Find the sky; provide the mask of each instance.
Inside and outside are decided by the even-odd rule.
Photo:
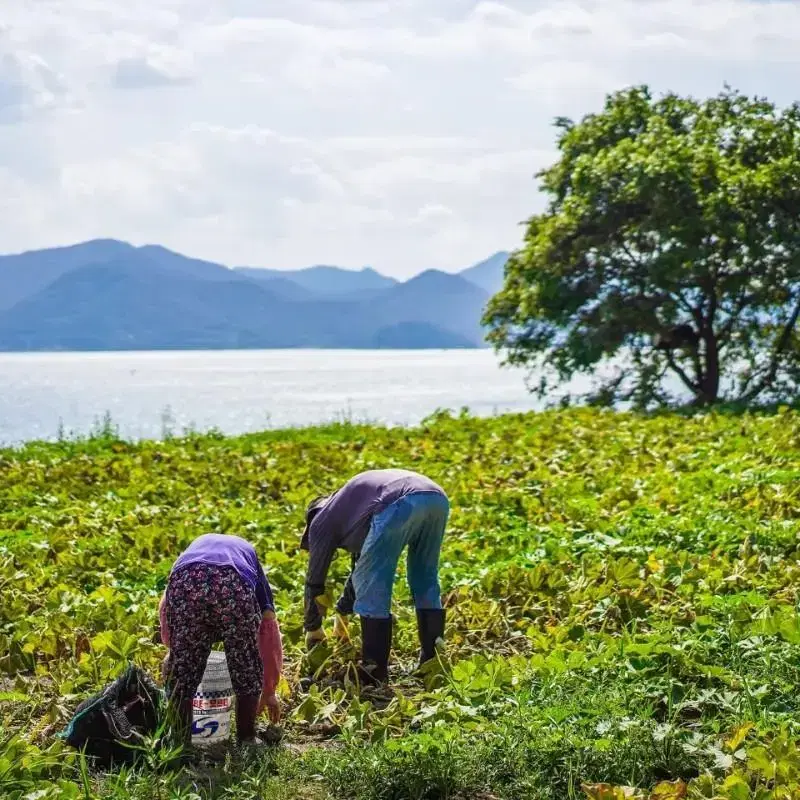
[[[524,220],[544,207],[534,174],[555,159],[553,119],[562,115],[576,118],[601,108],[605,94],[635,83],[702,96],[718,93],[726,83],[784,104],[794,101],[800,78],[800,0],[512,0],[497,2],[436,0],[8,0],[0,13],[0,252],[8,253],[102,237],[161,244],[184,253],[228,264],[294,268],[320,263],[356,268],[368,265],[401,279],[431,267],[456,270],[520,243]]]

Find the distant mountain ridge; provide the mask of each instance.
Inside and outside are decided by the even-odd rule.
[[[138,246],[108,239],[0,257],[0,351],[264,348],[460,348],[484,346],[480,318],[493,286],[500,286],[507,254],[500,253],[456,275],[430,269],[403,283],[367,267],[356,271],[326,265],[287,271],[246,267],[231,268],[214,262],[191,258],[157,245]]]
[[[358,271],[348,270],[333,266],[320,265],[298,270],[286,271],[264,268],[242,267],[233,268],[235,272],[266,285],[276,280],[288,280],[310,293],[325,296],[340,296],[369,291],[377,291],[390,288],[398,283],[396,280],[382,275],[370,267],[366,267]]]
[[[487,291],[491,295],[498,293],[502,287],[503,283],[505,266],[510,256],[509,252],[501,251],[494,254],[487,259],[458,273],[464,278]]]

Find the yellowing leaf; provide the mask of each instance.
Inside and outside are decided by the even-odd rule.
[[[687,785],[680,779],[673,782],[664,781],[656,785],[651,791],[649,800],[681,800],[687,796]]]
[[[605,783],[599,783],[597,784],[582,784],[582,789],[590,800],[643,800],[645,795],[634,787],[614,785]]]
[[[647,560],[647,566],[650,572],[656,573],[662,571],[663,567],[662,563],[655,557],[654,553],[651,552]]]
[[[728,777],[724,782],[722,787],[725,794],[722,796],[729,800],[750,800],[750,791],[748,783],[739,775],[735,774]]]
[[[753,723],[747,722],[736,727],[729,738],[725,740],[724,744],[729,751],[734,752],[738,749],[754,726]]]

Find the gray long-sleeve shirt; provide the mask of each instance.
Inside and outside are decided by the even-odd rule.
[[[308,531],[309,562],[305,587],[305,619],[304,626],[306,631],[316,630],[321,627],[322,619],[319,609],[314,599],[324,593],[328,570],[338,547],[358,556],[369,531],[372,519],[375,515],[406,495],[422,492],[445,493],[440,486],[425,476],[411,471],[399,469],[366,471],[354,477],[328,498],[324,505],[313,519]]]

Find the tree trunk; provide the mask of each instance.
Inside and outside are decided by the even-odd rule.
[[[698,399],[703,406],[710,406],[718,401],[720,377],[719,366],[719,355],[717,339],[713,331],[708,330],[704,335],[705,353],[705,367],[703,379],[701,385],[701,392]]]

